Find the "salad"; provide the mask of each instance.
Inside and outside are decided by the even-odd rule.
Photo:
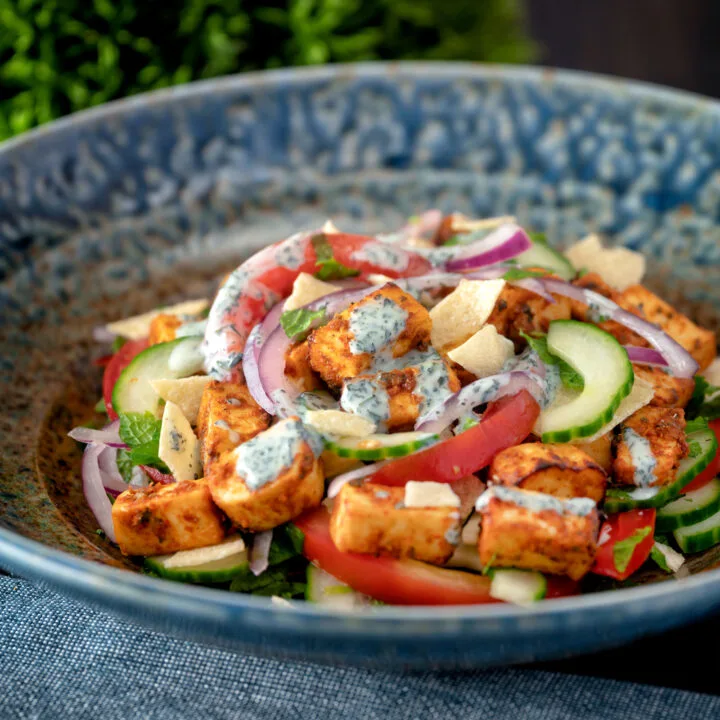
[[[433,605],[509,602],[523,605],[589,590],[600,576],[622,585],[648,563],[670,574],[680,572],[686,557],[720,542],[719,373],[715,334],[698,326],[644,286],[645,257],[626,248],[605,248],[596,234],[579,241],[564,254],[552,248],[543,235],[525,232],[511,216],[478,220],[432,210],[392,233],[372,237],[342,232],[331,223],[266,247],[223,278],[214,299],[194,300],[111,323],[97,332],[101,341],[113,341],[113,353],[104,358],[103,396],[96,409],[108,415],[104,428],[76,427],[69,435],[85,446],[81,471],[85,495],[102,533],[126,555],[142,558],[144,571],[174,581],[202,584],[282,599],[301,598],[332,607],[353,608],[374,604]]]

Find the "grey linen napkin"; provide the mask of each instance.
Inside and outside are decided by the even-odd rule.
[[[424,673],[396,674],[363,669],[337,668],[298,662],[282,662],[240,655],[171,638],[86,607],[26,581],[0,576],[0,719],[5,720],[78,719],[121,720],[230,719],[255,720],[335,720],[476,719],[507,720],[638,720],[707,719],[720,717],[720,698],[670,689],[528,669],[502,669],[455,673]]]

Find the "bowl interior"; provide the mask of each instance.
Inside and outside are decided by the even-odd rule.
[[[5,399],[1,413],[4,449],[0,462],[0,526],[90,560],[126,567],[133,565],[97,534],[79,482],[80,449],[65,435],[71,427],[94,418],[92,406],[100,394],[101,370],[92,363],[101,352],[91,339],[92,326],[179,299],[212,295],[217,276],[264,244],[331,218],[343,229],[366,231],[397,228],[407,216],[431,207],[473,215],[514,214],[524,226],[543,231],[561,247],[592,230],[646,253],[652,262],[647,284],[700,322],[717,329],[720,316],[720,237],[716,226],[720,197],[720,114],[715,103],[689,95],[569,73],[456,65],[377,65],[241,77],[204,83],[108,106],[41,129],[0,148],[0,381]],[[720,551],[714,549],[691,559],[688,572],[697,572],[718,563]]]

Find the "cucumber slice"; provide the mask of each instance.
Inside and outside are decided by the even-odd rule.
[[[519,605],[531,605],[535,602],[544,598],[547,591],[547,580],[540,572],[510,569],[497,569],[493,571],[490,589],[490,594],[492,598]]]
[[[179,552],[168,555],[145,557],[145,568],[164,578],[181,582],[208,584],[226,582],[247,570],[248,564],[247,550],[241,537],[234,537],[214,546]]]
[[[541,267],[549,270],[564,280],[571,280],[576,276],[576,272],[571,263],[559,252],[555,250],[545,242],[531,237],[533,241],[532,247],[515,258],[515,261],[522,267]]]
[[[634,380],[634,373],[626,351],[612,335],[591,324],[570,320],[558,320],[550,323],[547,339],[548,349],[582,375],[585,387],[576,398],[562,405],[552,405],[543,412],[538,420],[543,442],[567,442],[573,439],[590,436],[610,421],[621,402],[631,391]]]
[[[306,600],[326,606],[342,609],[350,609],[368,606],[372,603],[369,597],[357,592],[328,573],[313,565],[309,565],[307,569],[307,579]]]
[[[678,545],[684,553],[694,553],[706,550],[720,542],[720,512],[717,512],[701,522],[691,525],[679,528],[674,531],[673,535]]]
[[[687,443],[697,443],[700,447],[700,452],[694,457],[685,457],[679,464],[675,481],[667,486],[644,488],[612,488],[607,491],[603,509],[608,513],[622,512],[642,508],[660,508],[675,500],[680,494],[683,488],[689,484],[696,476],[706,469],[715,456],[719,445],[714,434],[710,429],[696,431],[687,435]],[[672,527],[665,527],[661,530],[669,530],[682,525],[697,522],[703,518],[698,517],[689,523],[681,523]],[[660,514],[658,514],[658,524],[660,519]],[[658,530],[662,529],[657,525]]]
[[[383,434],[375,434],[360,438],[351,437],[327,439],[327,447],[340,457],[352,458],[371,461],[392,457],[402,457],[433,444],[439,440],[439,436],[431,433],[415,432],[405,432],[407,433]]]
[[[115,385],[112,397],[112,405],[116,412],[150,412],[154,414],[158,406],[159,396],[149,383],[154,380],[183,378],[191,376],[202,369],[202,358],[199,351],[202,338],[196,336],[184,337],[165,343],[156,344],[139,353],[122,372]]]
[[[656,518],[656,532],[665,532],[699,523],[720,511],[720,481],[716,478],[703,487],[688,493],[664,506],[658,512]]]

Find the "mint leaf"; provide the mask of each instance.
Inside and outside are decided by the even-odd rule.
[[[94,408],[95,412],[101,414],[107,414],[107,409],[104,400],[104,398],[100,398],[97,402]]]
[[[689,443],[689,447],[688,456],[691,458],[696,458],[702,454],[702,447],[700,443],[696,441],[692,441]]]
[[[647,526],[636,530],[629,536],[623,540],[616,542],[613,548],[613,559],[616,570],[621,573],[625,572],[630,563],[635,549],[651,532],[651,527]]]
[[[112,352],[115,353],[119,351],[120,349],[127,341],[126,339],[118,335],[113,341],[112,346]]]
[[[548,277],[549,271],[537,270],[529,270],[518,268],[512,268],[503,275],[503,279],[509,282],[526,278]]]
[[[304,596],[307,584],[304,578],[305,569],[292,561],[268,569],[257,577],[248,569],[233,579],[228,588],[232,591],[264,596],[277,596],[287,599]]]
[[[354,277],[360,274],[360,271],[350,268],[335,260],[333,253],[332,248],[324,234],[315,235],[311,240],[311,243],[315,251],[318,268],[314,275],[317,278],[326,281]]]
[[[654,544],[651,550],[650,557],[664,572],[668,573],[672,572],[669,566],[668,566],[666,558],[663,552],[658,548],[657,544]]]
[[[325,319],[326,311],[324,307],[316,311],[300,308],[282,313],[280,319],[280,323],[287,336],[291,339],[296,340],[304,339],[310,330],[321,325]]]
[[[461,245],[466,244],[463,240],[462,234],[457,234],[448,238],[443,244],[444,247],[449,247]]]
[[[692,433],[708,429],[708,422],[707,418],[701,416],[687,422],[685,430],[686,435],[692,434]]]
[[[159,439],[138,446],[133,448],[129,451],[129,459],[133,466],[138,465],[147,465],[155,468],[166,474],[172,474],[163,461],[159,459]]]
[[[152,441],[155,436],[159,437],[161,425],[161,420],[157,418],[150,412],[140,413],[134,412],[120,413],[120,424],[119,433],[121,438],[124,443],[132,447]]]
[[[117,456],[117,466],[120,473],[126,483],[130,482],[132,478],[132,471],[134,464],[131,459],[129,450],[119,449]]]
[[[522,336],[545,364],[558,366],[561,381],[567,389],[582,391],[584,387],[584,381],[581,375],[571,367],[568,363],[554,355],[550,351],[547,344],[547,338],[545,335],[533,337],[521,332]]]
[[[549,245],[547,238],[546,233],[542,232],[529,232],[528,236],[533,243],[544,245]]]
[[[276,528],[273,534],[273,540],[270,549],[268,559],[270,566],[275,566],[287,560],[302,554],[304,542],[304,533],[295,526],[289,524]]]

